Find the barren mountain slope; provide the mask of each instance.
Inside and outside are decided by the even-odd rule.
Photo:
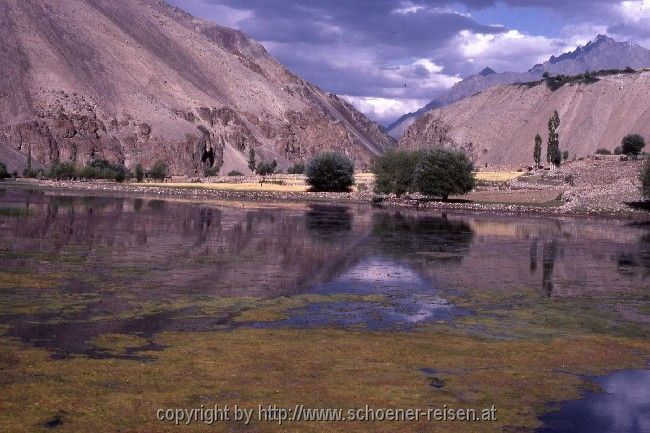
[[[532,165],[534,138],[538,132],[546,143],[547,123],[554,110],[558,110],[561,120],[559,131],[561,151],[568,150],[571,157],[589,154],[602,147],[613,150],[627,133],[639,133],[650,139],[650,72],[642,72],[604,76],[597,82],[589,84],[567,84],[554,92],[541,82],[535,85],[517,84],[495,87],[444,108],[430,111],[418,119],[406,132],[400,141],[400,146],[411,147],[421,147],[436,140],[433,129],[441,121],[449,125],[451,136],[457,144],[467,149],[472,148],[477,162],[501,165]]]
[[[450,89],[420,109],[415,112],[406,114],[387,127],[388,134],[396,138],[400,138],[411,124],[419,117],[430,110],[443,107],[476,94],[487,88],[499,85],[521,82],[526,82],[541,78],[541,74],[537,75],[529,73],[523,73],[509,72],[497,73],[488,67],[484,69],[481,73],[470,76],[457,83]]]
[[[14,154],[7,156],[11,170],[23,170],[30,154],[34,164],[73,160],[83,163],[93,158],[106,158],[133,167],[138,161],[149,167],[157,159],[167,160],[175,174],[201,173],[214,157],[214,166],[224,172],[233,169],[246,172],[246,161],[250,147],[255,149],[258,161],[277,159],[281,166],[306,158],[323,149],[337,149],[350,155],[362,165],[373,155],[393,145],[391,138],[346,102],[321,90],[291,73],[268,54],[263,47],[240,32],[201,20],[157,0],[0,0],[0,52],[4,60],[0,69],[0,161],[9,146],[25,156],[20,164]]]
[[[594,40],[569,52],[564,53],[557,57],[553,56],[546,62],[536,65],[527,72],[508,72],[496,73],[489,68],[485,68],[481,73],[470,76],[457,83],[448,91],[439,96],[428,104],[415,112],[406,114],[386,128],[393,137],[399,138],[415,120],[429,110],[444,107],[494,86],[515,83],[521,83],[540,79],[545,71],[553,75],[561,74],[568,75],[574,75],[590,71],[596,71],[604,69],[622,69],[629,67],[638,69],[650,67],[650,50],[635,44],[627,42],[618,42],[604,35],[598,35]]]

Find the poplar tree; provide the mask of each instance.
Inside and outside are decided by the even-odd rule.
[[[539,167],[541,162],[542,140],[542,139],[538,132],[535,137],[534,153],[533,157],[534,157],[535,168]]]
[[[547,162],[551,163],[557,166],[559,166],[561,162],[561,154],[559,146],[559,135],[558,130],[560,123],[560,119],[557,110],[555,110],[553,116],[549,119],[548,124],[548,130],[549,132],[547,146]]]

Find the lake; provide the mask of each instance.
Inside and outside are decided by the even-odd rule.
[[[548,403],[574,399],[585,392],[584,375],[606,375],[618,369],[646,367],[648,358],[650,257],[650,225],[613,219],[442,213],[322,204],[248,202],[198,202],[141,196],[94,196],[0,185],[0,294],[0,334],[6,343],[0,357],[0,367],[7,371],[6,385],[16,388],[5,396],[12,403],[25,400],[39,385],[51,386],[52,376],[39,382],[31,371],[34,389],[25,389],[22,353],[34,364],[72,386],[81,380],[78,372],[123,364],[126,378],[134,368],[164,368],[166,356],[177,356],[175,363],[220,359],[219,367],[231,371],[243,390],[249,386],[243,370],[245,349],[239,349],[237,360],[202,352],[217,339],[262,340],[265,350],[291,353],[303,363],[292,381],[259,377],[256,382],[300,395],[310,383],[326,388],[331,401],[350,403],[336,387],[357,387],[360,396],[369,384],[356,382],[375,370],[377,383],[404,397],[385,401],[424,402],[501,403],[504,412],[518,413],[489,428],[535,429]],[[345,380],[336,373],[314,379],[313,370],[319,363],[312,338],[340,342],[329,356],[342,358],[341,366],[374,345],[376,351],[350,364]],[[77,428],[85,417],[76,413],[74,397],[66,396],[44,404],[43,413],[16,409],[26,417],[41,416],[44,424],[58,416],[62,427]],[[207,393],[232,400],[258,401],[260,397],[246,396],[231,385]],[[100,390],[122,397],[152,391],[147,383],[136,390],[116,383]],[[417,355],[400,363],[396,354],[380,354],[387,341]],[[484,370],[506,375],[500,383],[468,383],[469,377],[483,377]],[[124,415],[128,426],[141,426],[150,421],[131,406]],[[265,358],[264,370],[293,372],[291,364]],[[538,388],[532,402],[511,390],[521,386]],[[420,381],[434,381],[441,386],[424,388],[409,397],[398,381],[412,392]],[[115,427],[109,412],[101,412],[108,431]],[[100,392],[95,381],[88,392],[94,402]],[[183,391],[188,397],[202,395],[197,386]],[[378,396],[369,399],[380,405],[384,400]]]

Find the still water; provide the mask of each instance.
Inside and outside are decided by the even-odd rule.
[[[462,328],[483,338],[522,338],[547,332],[545,323],[529,326],[537,308],[580,306],[585,315],[581,330],[638,333],[650,325],[647,293],[650,281],[650,224],[609,219],[421,213],[410,211],[324,205],[230,202],[197,202],[139,197],[87,196],[0,186],[0,207],[25,209],[18,214],[0,213],[0,324],[7,327],[7,335],[49,350],[55,359],[81,355],[100,358],[112,356],[90,343],[102,334],[136,334],[152,342],[139,351],[165,350],[153,342],[156,335],[168,331],[209,331],[248,327],[263,328],[324,326],[390,332],[429,326],[461,327],[462,318],[482,318],[488,304],[496,316],[525,304],[527,311],[500,328],[475,324]],[[647,371],[641,371],[644,395],[631,394],[618,385],[628,376],[613,376],[599,380],[607,394],[592,393],[578,403],[573,402],[548,417],[549,431],[588,431],[565,426],[592,410],[604,415],[621,432],[648,431],[646,427],[625,426],[615,417],[627,410],[647,421],[648,399]],[[127,351],[119,357],[144,360],[137,351]],[[261,306],[268,316],[242,314]]]
[[[251,203],[198,203],[141,198],[90,197],[14,188],[0,189],[0,207],[29,209],[29,216],[0,218],[0,272],[27,275],[35,286],[47,285],[47,305],[41,305],[44,291],[24,280],[18,288],[5,287],[5,305],[0,312],[0,322],[12,324],[11,333],[63,352],[83,350],[83,342],[97,333],[131,331],[149,335],[168,330],[207,330],[232,325],[229,316],[193,317],[191,302],[175,306],[174,310],[155,308],[138,317],[119,316],[130,304],[145,308],[152,302],[229,297],[274,299],[302,295],[340,296],[327,304],[316,296],[311,303],[293,308],[291,316],[274,325],[316,326],[327,325],[379,328],[410,327],[428,322],[447,321],[473,312],[453,304],[447,298],[467,288],[485,292],[531,290],[542,298],[626,299],[645,292],[650,281],[650,225],[615,220],[435,214],[324,205],[291,204],[280,208]],[[615,307],[622,320],[644,321],[646,317],[628,304],[619,302]],[[382,297],[382,302],[355,302],[374,295]]]

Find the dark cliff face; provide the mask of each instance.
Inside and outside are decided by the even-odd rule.
[[[276,159],[281,167],[310,157],[319,150],[336,148],[350,155],[362,166],[374,155],[394,145],[394,141],[379,127],[352,107],[294,75],[270,56],[263,47],[240,32],[198,19],[161,1],[95,0],[7,0],[0,4],[0,51],[6,60],[0,66],[0,157],[9,161],[10,170],[22,171],[30,158],[33,165],[48,164],[55,160],[85,162],[95,158],[105,158],[132,167],[139,163],[149,167],[155,160],[166,160],[174,174],[200,174],[206,163],[200,160],[207,151],[214,155],[214,168],[247,170],[246,157],[250,148],[254,148],[259,160]]]

